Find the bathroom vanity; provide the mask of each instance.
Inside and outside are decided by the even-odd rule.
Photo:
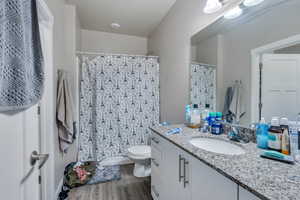
[[[259,157],[259,151],[254,143],[243,144],[230,142],[225,135],[217,136],[201,133],[197,130],[187,128],[182,125],[167,127],[156,127],[152,128],[152,138],[151,142],[152,154],[152,171],[151,190],[154,200],[248,200],[257,200],[261,199],[272,200],[293,200],[300,199],[300,183],[291,180],[300,175],[300,166],[296,165],[291,165],[265,159]],[[232,155],[226,154],[215,153],[198,148],[190,142],[196,138],[205,138],[214,139],[230,143],[238,146],[245,152]],[[182,133],[176,135],[168,136],[165,134],[170,128],[183,127]]]

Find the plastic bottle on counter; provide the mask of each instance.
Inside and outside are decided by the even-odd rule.
[[[296,128],[294,131],[293,129],[290,133],[290,150],[291,154],[294,158],[295,160],[299,162],[298,156],[299,158],[298,142],[298,132]]]
[[[216,119],[216,113],[214,112],[210,112],[209,114],[208,121],[210,128],[215,121]]]
[[[290,146],[289,129],[289,122],[288,118],[281,118],[280,121],[280,126],[282,130],[282,134],[281,149],[281,153],[286,154],[284,155],[289,155],[290,153]]]
[[[190,123],[191,117],[191,105],[186,105],[185,108],[185,120],[187,124]]]
[[[210,111],[210,104],[206,104],[205,107],[206,108],[202,111],[201,116],[201,117],[203,121],[208,119]]]
[[[201,124],[201,115],[200,111],[198,107],[198,104],[194,104],[192,109],[191,112],[190,122],[188,126],[191,128],[199,128]]]
[[[273,150],[281,152],[281,147],[282,139],[281,141],[282,134],[282,130],[280,126],[279,118],[277,117],[273,117],[271,121],[271,125],[269,129],[268,130],[268,147]]]
[[[256,134],[257,143],[257,147],[263,149],[268,149],[268,131],[269,127],[264,118],[262,117],[259,124],[257,125]]]
[[[222,123],[221,125],[222,119],[222,114],[221,112],[217,112],[216,115],[216,116],[215,120],[211,126],[211,133],[217,135],[223,134],[222,133]]]

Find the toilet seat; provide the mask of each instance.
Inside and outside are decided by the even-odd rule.
[[[136,159],[146,159],[151,157],[151,147],[146,145],[137,145],[139,146],[134,146],[129,148],[128,151],[129,156]]]

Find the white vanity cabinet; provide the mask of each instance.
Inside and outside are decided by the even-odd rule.
[[[238,188],[237,184],[222,175],[202,162],[195,158],[193,158],[191,163],[192,177],[192,194],[193,200],[221,200],[219,199],[226,200],[237,200]]]
[[[151,140],[151,193],[154,200],[158,200],[163,199],[162,196],[164,194],[161,194],[165,191],[163,182],[161,181],[165,178],[163,176],[164,172],[163,171],[165,168],[163,161],[164,161],[162,152],[163,152],[165,141],[162,140],[162,138],[153,135],[152,139]]]
[[[152,149],[152,160],[151,191],[154,200],[234,200],[260,200],[256,196],[242,188],[232,181],[204,163],[191,155],[171,142],[163,138],[157,134],[153,132],[151,145]]]
[[[260,199],[250,192],[239,186],[239,200],[260,200]]]
[[[151,146],[152,150],[152,160],[151,164],[152,168],[151,177],[151,187],[152,197],[156,200],[191,200],[190,174],[189,165],[190,167],[189,155],[185,152],[181,150],[173,144],[167,141],[159,136],[154,134],[152,138]],[[161,159],[158,164],[157,151],[162,152]],[[159,165],[159,167],[156,166]]]

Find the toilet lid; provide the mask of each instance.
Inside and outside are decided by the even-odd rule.
[[[128,151],[131,155],[138,156],[145,156],[150,157],[151,155],[151,150],[150,146],[142,145],[138,145],[140,146],[134,146],[129,148]]]

